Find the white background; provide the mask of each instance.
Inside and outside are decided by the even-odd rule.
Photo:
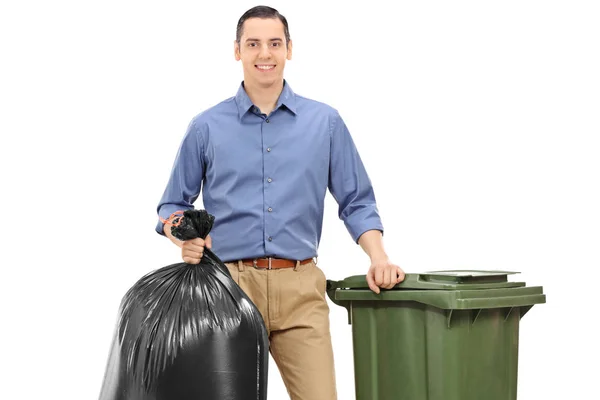
[[[597,292],[600,263],[599,115],[600,105],[600,15],[595,1],[493,1],[347,2],[349,1],[270,2],[289,19],[295,58],[287,64],[285,76],[296,93],[328,103],[338,109],[348,125],[373,182],[385,228],[384,244],[391,258],[408,272],[459,268],[521,271],[514,279],[544,287],[548,303],[536,306],[520,321],[519,400],[552,398],[599,399],[598,374]],[[177,148],[192,116],[234,94],[242,78],[242,68],[232,55],[237,19],[256,2],[24,1],[0,7],[1,92],[2,256],[1,300],[2,314],[2,399],[93,399],[98,397],[121,297],[138,278],[149,271],[181,260],[178,248],[154,231],[157,204],[166,184]],[[319,262],[330,280],[367,272],[369,260],[338,220],[336,203],[328,193]],[[344,310],[330,303],[339,399],[354,400],[351,331]],[[274,363],[270,362],[269,399],[288,398]]]

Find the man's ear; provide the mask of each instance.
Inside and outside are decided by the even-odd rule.
[[[292,58],[292,40],[290,39],[287,45],[287,60],[291,60]]]
[[[238,40],[234,40],[234,54],[236,61],[240,61],[241,57],[240,54],[240,50],[239,45],[237,41]]]

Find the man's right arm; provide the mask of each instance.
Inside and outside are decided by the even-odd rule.
[[[199,128],[195,117],[189,124],[186,132],[177,152],[166,187],[157,207],[158,220],[155,229],[157,233],[167,237],[180,248],[183,243],[170,235],[170,229],[165,229],[165,225],[160,219],[168,220],[171,215],[177,211],[184,211],[190,209],[194,209],[194,203],[200,194],[205,173],[204,150],[203,142],[200,129]]]
[[[161,220],[168,220],[171,215],[177,211],[184,211],[190,209],[195,209],[193,205],[201,191],[205,168],[203,142],[201,132],[194,118],[188,126],[187,130],[178,150],[167,185],[157,208],[158,220],[156,227],[156,232],[167,237],[180,248],[184,262],[195,264],[199,263],[203,255],[205,243],[209,249],[211,245],[210,235],[206,237],[206,242],[200,238],[184,241],[175,238],[171,232],[172,225]]]

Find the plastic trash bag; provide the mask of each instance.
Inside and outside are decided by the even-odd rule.
[[[228,269],[210,249],[205,248],[200,264],[176,263],[154,271],[141,278],[126,294],[121,302],[118,321],[100,395],[101,400],[265,400],[267,395],[268,343],[266,328],[260,312],[238,285],[232,279]],[[199,237],[205,239],[213,225],[214,217],[203,210],[190,210],[168,221],[173,223],[172,234],[180,240],[187,240]]]

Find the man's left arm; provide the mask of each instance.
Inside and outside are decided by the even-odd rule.
[[[401,268],[391,262],[385,252],[383,245],[383,227],[376,204],[374,192],[372,185],[353,140],[345,124],[337,111],[332,118],[330,129],[331,139],[329,178],[328,186],[331,193],[339,205],[338,215],[344,222],[353,239],[358,243],[371,259],[371,265],[367,274],[367,279],[369,286],[375,293],[379,293],[381,288],[391,288],[404,279],[404,273]]]
[[[358,240],[361,247],[370,258],[371,265],[367,274],[367,279],[370,289],[376,293],[380,293],[380,287],[390,289],[404,280],[405,275],[403,270],[397,265],[391,262],[384,249],[382,236],[382,232],[378,230],[369,230],[361,235]]]

